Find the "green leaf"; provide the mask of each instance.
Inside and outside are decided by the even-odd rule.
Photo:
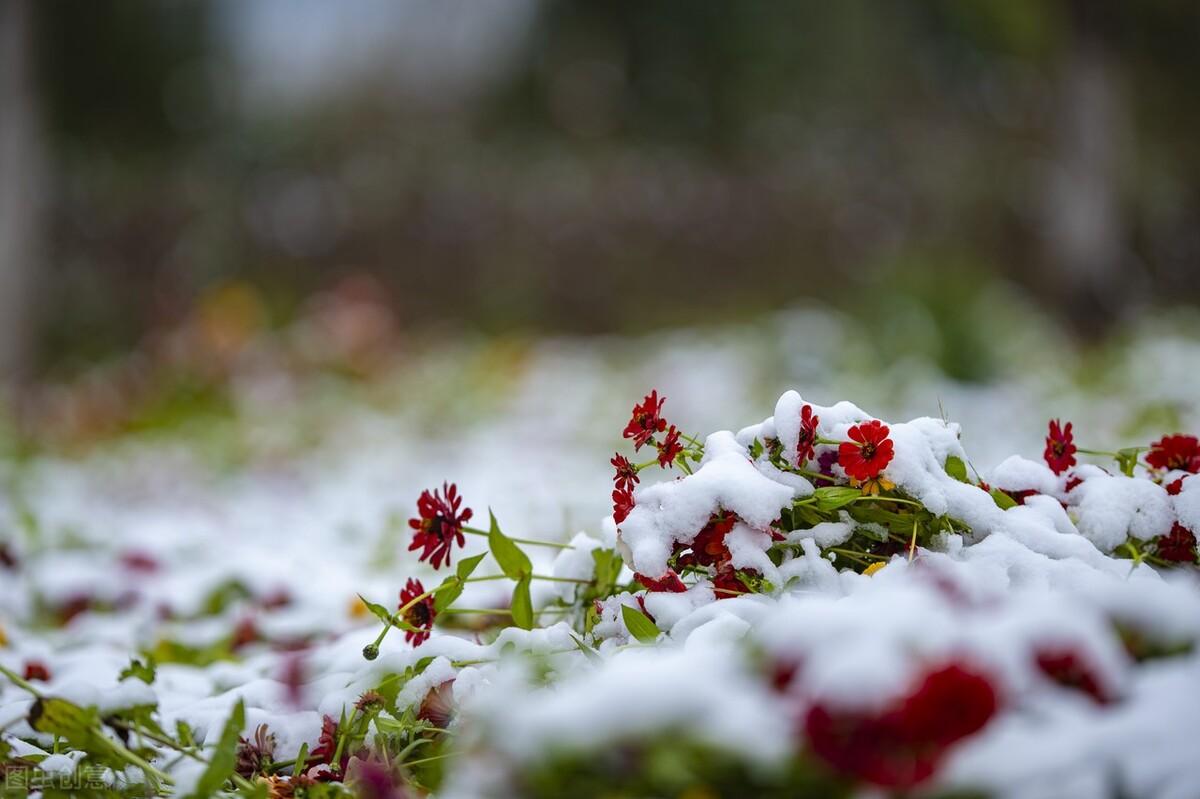
[[[359,598],[363,603],[382,623],[390,625],[395,623],[395,619],[391,613],[386,607],[368,600],[359,593]]]
[[[198,780],[189,798],[203,799],[212,796],[218,792],[233,773],[236,765],[236,751],[239,737],[245,725],[245,713],[243,700],[238,700],[222,732],[216,747],[209,759],[209,763]]]
[[[464,588],[464,584],[461,578],[456,575],[450,575],[443,582],[434,595],[434,604],[435,612],[440,613],[451,606],[454,601],[463,593]]]
[[[964,483],[969,482],[968,477],[966,464],[961,458],[951,455],[945,461],[944,468],[947,474],[956,480]]]
[[[841,486],[829,486],[816,489],[813,495],[816,501],[817,510],[827,513],[850,504],[862,496],[862,492],[856,488]]]
[[[532,564],[527,555],[509,538],[501,532],[494,515],[489,509],[490,522],[489,545],[491,553],[505,575],[511,579],[519,581],[532,574]]]
[[[92,750],[101,736],[97,730],[98,715],[95,708],[84,708],[67,700],[59,698],[38,698],[32,706],[27,719],[30,726],[37,731],[61,737],[77,748],[84,750]]]
[[[613,549],[598,548],[591,551],[592,557],[595,565],[593,585],[590,593],[597,597],[605,597],[610,594],[620,573],[623,561],[619,554]]]
[[[1117,451],[1115,459],[1121,472],[1126,476],[1132,477],[1138,460],[1139,453],[1146,449],[1141,447],[1130,447],[1121,449]]]
[[[644,613],[638,609],[628,605],[622,605],[622,617],[628,630],[639,642],[648,644],[656,642],[660,632],[653,621]]]
[[[577,647],[585,656],[590,661],[598,664],[604,662],[599,654],[592,648],[586,645],[579,637],[572,633],[571,637]]]
[[[534,625],[534,620],[530,590],[531,577],[526,576],[519,580],[513,591],[511,606],[511,613],[514,624],[521,629],[530,630]]]
[[[1017,506],[1018,503],[1009,495],[1005,492],[999,489],[994,488],[989,492],[995,503],[1000,509],[1005,510]]]
[[[760,458],[764,451],[764,444],[757,438],[755,438],[752,443],[749,449],[749,454],[752,459],[756,460]]]
[[[464,559],[459,562],[456,571],[457,577],[461,580],[465,580],[469,578],[482,560],[486,557],[486,552],[481,554]]]
[[[145,663],[135,658],[131,659],[130,665],[123,670],[119,676],[119,680],[124,680],[130,678],[134,678],[142,680],[145,684],[152,684],[156,677],[156,663],[153,655],[148,655]]]

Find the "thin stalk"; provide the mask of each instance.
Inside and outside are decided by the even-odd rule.
[[[561,549],[575,549],[572,545],[521,538],[510,537],[511,541],[522,544],[547,547]],[[479,529],[465,526],[461,528],[462,532],[475,535],[489,536],[490,532]]]

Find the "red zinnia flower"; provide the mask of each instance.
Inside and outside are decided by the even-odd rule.
[[[434,597],[430,595],[422,598],[403,611],[403,620],[416,629],[405,631],[405,640],[412,643],[414,647],[418,646],[428,639],[436,616]],[[419,580],[411,578],[407,582],[405,588],[400,592],[399,605],[402,609],[426,591]]]
[[[677,573],[669,569],[658,579],[649,578],[639,573],[635,573],[635,580],[652,592],[663,592],[682,593],[688,589]]]
[[[995,690],[988,679],[958,664],[953,663],[929,673],[911,694],[893,703],[881,712],[870,713],[832,708],[820,703],[811,707],[805,721],[806,732],[813,752],[839,771],[884,787],[905,790],[929,778],[937,768],[950,745],[984,727],[996,711],[998,703]]]
[[[655,389],[645,397],[642,403],[633,408],[631,419],[623,432],[623,438],[633,438],[636,451],[652,440],[655,433],[665,431],[667,422],[660,415],[665,398],[659,398]]]
[[[690,543],[690,552],[680,555],[676,561],[679,566],[701,565],[706,566],[717,566],[728,561],[732,557],[725,543],[725,537],[733,528],[737,520],[735,515],[723,512],[712,515],[707,523]]]
[[[1180,477],[1170,483],[1166,487],[1167,494],[1174,496],[1179,494],[1182,489],[1184,478]]]
[[[872,420],[849,428],[848,435],[851,441],[841,443],[838,450],[839,462],[849,477],[862,482],[878,476],[893,458],[893,442],[888,438],[889,428],[877,420]]]
[[[1075,454],[1077,449],[1073,442],[1072,423],[1068,422],[1065,426],[1060,426],[1059,419],[1049,420],[1048,434],[1045,440],[1046,446],[1044,453],[1044,459],[1052,471],[1056,474],[1060,474],[1076,464]]]
[[[1195,562],[1197,541],[1195,535],[1179,523],[1175,523],[1168,534],[1159,539],[1156,550],[1158,557],[1168,561],[1182,563],[1190,563]]]
[[[636,467],[625,457],[618,453],[609,461],[616,469],[614,479],[617,490],[632,492],[634,485],[640,482]]]
[[[661,468],[667,468],[672,467],[676,457],[684,448],[680,441],[680,436],[679,432],[674,425],[671,425],[662,443],[658,445],[658,462]]]
[[[317,746],[310,751],[309,757],[318,763],[330,763],[336,752],[338,736],[338,722],[329,715],[324,715],[322,722],[322,728],[318,740]]]
[[[1164,437],[1152,444],[1149,452],[1146,456],[1147,463],[1154,468],[1163,469],[1177,469],[1200,474],[1200,441],[1194,436],[1177,434]]]
[[[49,669],[42,661],[32,660],[25,663],[23,678],[27,681],[48,681],[52,678]]]
[[[614,506],[613,511],[614,521],[618,524],[622,523],[628,516],[634,507],[633,495],[631,490],[626,490],[618,489],[613,491],[612,496]]]
[[[1080,654],[1068,648],[1048,648],[1039,650],[1035,654],[1035,661],[1040,671],[1055,682],[1065,687],[1081,691],[1087,694],[1100,704],[1107,704],[1112,698],[1090,665]]]
[[[735,595],[749,593],[750,589],[739,579],[737,571],[727,562],[723,567],[719,568],[712,581],[717,600],[729,598]]]
[[[797,451],[797,467],[802,466],[815,455],[815,443],[817,436],[817,428],[819,421],[819,416],[814,415],[811,406],[806,404],[801,410],[801,427],[798,435],[796,447]]]
[[[409,519],[409,525],[415,532],[409,551],[424,548],[418,560],[429,561],[435,570],[440,568],[443,562],[449,566],[452,546],[456,543],[461,547],[466,543],[462,530],[463,524],[472,518],[473,512],[469,507],[458,512],[463,500],[457,491],[456,484],[443,483],[444,498],[436,488],[432,493],[424,489],[418,500],[418,518]]]

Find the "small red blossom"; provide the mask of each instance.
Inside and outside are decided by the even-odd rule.
[[[159,567],[158,561],[152,556],[147,553],[138,551],[128,551],[121,554],[120,559],[121,564],[127,571],[148,574],[158,571]]]
[[[1069,493],[1084,482],[1083,479],[1076,475],[1072,474],[1068,479],[1065,485],[1065,492]]]
[[[893,443],[889,437],[889,428],[877,420],[872,420],[849,428],[848,435],[851,440],[840,444],[838,452],[838,461],[849,477],[861,481],[869,480],[879,475],[893,458]]]
[[[690,544],[690,552],[683,553],[676,559],[679,566],[718,566],[729,561],[732,556],[725,543],[725,538],[732,530],[737,520],[736,515],[723,512],[712,515],[706,525],[697,534]]]
[[[1200,473],[1200,442],[1196,436],[1177,434],[1163,437],[1158,441],[1153,443],[1146,457],[1147,464],[1157,469],[1177,469],[1193,473]]]
[[[1158,540],[1156,551],[1158,557],[1171,562],[1182,563],[1192,563],[1196,561],[1197,551],[1197,540],[1194,534],[1179,523],[1175,523],[1169,533]]]
[[[267,724],[260,724],[255,730],[252,740],[239,735],[236,749],[235,772],[243,777],[249,778],[264,772],[273,761],[276,747],[276,736],[270,732]]]
[[[636,468],[629,460],[617,452],[609,462],[614,466],[615,470],[614,482],[617,490],[632,492],[635,485],[640,482]]]
[[[48,668],[43,662],[36,660],[30,660],[25,663],[23,676],[26,681],[40,681],[45,682],[51,680],[51,674]]]
[[[461,548],[466,542],[462,530],[463,525],[472,518],[473,512],[469,507],[459,511],[463,501],[457,490],[457,485],[444,483],[441,492],[424,490],[418,500],[418,518],[409,519],[409,525],[415,532],[409,551],[424,549],[418,559],[422,561],[429,561],[436,571],[444,563],[449,566],[451,550],[455,542]]]
[[[1174,496],[1179,494],[1182,489],[1184,478],[1180,477],[1170,483],[1166,487],[1167,494]]]
[[[680,441],[680,436],[679,432],[675,426],[671,425],[667,431],[662,443],[657,445],[658,449],[658,453],[657,459],[661,468],[668,468],[672,467],[675,459],[684,448]]]
[[[628,516],[634,507],[634,500],[631,490],[625,490],[617,489],[612,492],[614,522],[618,524],[622,523]]]
[[[717,600],[724,599],[751,592],[750,590],[739,577],[738,572],[727,562],[717,572],[712,579],[713,587]]]
[[[796,444],[797,456],[796,467],[802,466],[814,457],[817,434],[817,429],[819,422],[819,416],[813,414],[812,406],[807,404],[801,410],[801,425]]]
[[[1099,704],[1107,704],[1114,698],[1084,656],[1070,648],[1049,647],[1037,650],[1034,656],[1038,669],[1049,678],[1060,685],[1085,693]]]
[[[891,704],[881,712],[846,710],[818,703],[811,707],[805,719],[805,728],[811,750],[836,770],[882,787],[905,790],[924,781],[933,775],[951,745],[983,728],[996,712],[998,705],[996,690],[987,678],[957,663],[928,672],[913,692]]]
[[[322,722],[322,728],[318,739],[317,746],[310,751],[309,755],[313,762],[326,764],[330,764],[336,752],[338,737],[338,722],[329,715],[324,715]]]
[[[1065,426],[1060,426],[1060,420],[1054,419],[1049,421],[1048,434],[1045,440],[1046,446],[1043,456],[1050,469],[1056,474],[1061,474],[1076,464],[1075,454],[1077,450],[1073,440],[1072,423],[1068,421]]]
[[[677,573],[669,569],[663,575],[656,579],[647,577],[639,573],[635,573],[635,580],[646,587],[649,592],[661,592],[682,593],[688,589]]]
[[[643,446],[652,441],[655,434],[666,429],[667,423],[661,416],[661,410],[666,398],[659,398],[655,389],[650,394],[646,396],[641,404],[636,405],[633,409],[631,418],[623,432],[623,437],[633,439],[635,450],[639,450]]]
[[[404,589],[400,592],[399,606],[403,611],[403,620],[414,628],[405,631],[405,640],[412,643],[414,647],[419,646],[430,637],[430,632],[437,614],[435,608],[433,595],[423,597],[414,603],[413,601],[426,592],[420,580],[409,578]]]

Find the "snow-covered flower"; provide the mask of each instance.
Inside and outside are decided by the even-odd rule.
[[[665,431],[668,423],[661,417],[661,410],[666,397],[658,398],[656,390],[652,390],[650,394],[645,397],[642,402],[633,408],[632,416],[623,432],[623,437],[633,439],[636,451],[644,445],[652,441],[654,434]]]
[[[660,592],[681,593],[686,592],[687,588],[677,573],[669,569],[658,578],[650,578],[635,572],[635,579],[651,592]]]
[[[1043,456],[1050,469],[1056,474],[1061,474],[1077,463],[1075,456],[1077,448],[1074,444],[1071,421],[1062,426],[1058,419],[1049,420],[1048,434],[1045,440],[1046,445]]]
[[[36,660],[30,660],[25,663],[23,677],[27,681],[40,681],[45,682],[51,680],[51,674],[47,666],[42,661]]]
[[[627,490],[618,488],[612,492],[614,522],[619,524],[625,520],[634,507],[634,502],[631,489]]]
[[[890,429],[878,420],[873,420],[850,427],[848,434],[850,441],[840,443],[837,460],[850,478],[861,481],[866,481],[879,475],[892,459],[894,453],[893,444],[889,436]]]
[[[423,561],[428,560],[436,571],[444,563],[449,566],[452,547],[456,543],[461,547],[466,543],[461,526],[472,518],[473,512],[470,508],[459,510],[463,501],[457,490],[456,484],[443,483],[443,492],[424,490],[418,500],[418,518],[409,519],[409,525],[415,532],[409,551],[422,549],[419,559]]]
[[[1158,540],[1156,548],[1157,556],[1168,561],[1180,563],[1195,563],[1197,541],[1195,535],[1179,523],[1175,523],[1169,533]]]
[[[1178,434],[1163,437],[1152,445],[1146,456],[1147,464],[1158,469],[1176,469],[1194,473],[1200,473],[1200,441],[1195,436]]]
[[[421,581],[410,577],[399,597],[399,606],[403,613],[403,620],[414,628],[405,631],[405,639],[417,647],[428,639],[437,614],[436,612],[433,595],[421,596],[426,593]]]

